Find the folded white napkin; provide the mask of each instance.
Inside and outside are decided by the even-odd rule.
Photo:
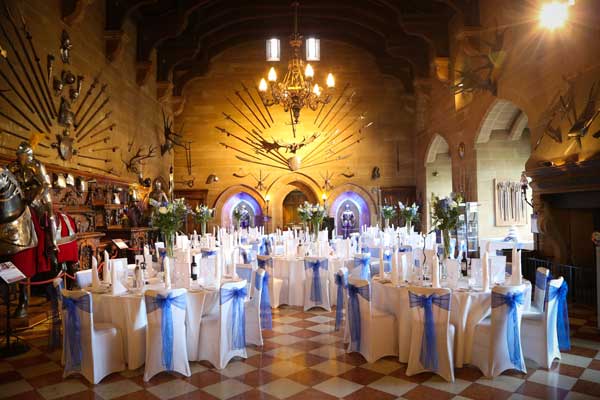
[[[121,281],[120,276],[124,272],[126,277],[128,272],[127,269],[127,259],[117,259],[112,261],[111,276],[112,283],[111,290],[112,295],[120,295],[127,292],[127,288],[123,285]]]
[[[111,284],[111,262],[110,257],[107,251],[105,249],[104,254],[104,260],[103,275],[103,279],[104,283],[109,284]]]
[[[512,252],[512,267],[511,280],[511,284],[518,285],[522,284],[522,280],[521,257],[521,251],[513,247]]]
[[[399,274],[398,255],[398,250],[396,246],[395,245],[392,249],[391,272],[391,280],[393,285],[397,285],[399,284],[399,280],[400,272]]]
[[[489,254],[486,250],[483,255],[481,262],[482,268],[482,288],[484,292],[486,292],[490,290],[490,281],[489,260]]]
[[[99,278],[98,269],[98,262],[96,257],[92,256],[92,288],[93,290],[97,290],[101,288],[101,282]]]
[[[435,288],[440,288],[440,281],[439,260],[437,254],[434,254],[434,255],[431,262],[432,278],[432,287]]]

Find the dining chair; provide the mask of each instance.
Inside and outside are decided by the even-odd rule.
[[[536,269],[535,280],[535,284],[533,294],[534,295],[532,303],[528,310],[523,311],[523,319],[533,319],[537,320],[543,318],[544,310],[544,306],[548,290],[548,283],[551,278],[549,269],[543,267],[539,267]]]
[[[288,296],[282,291],[289,287],[288,285],[289,279],[286,279],[275,277],[273,265],[273,260],[272,256],[265,256],[257,255],[257,263],[258,267],[264,269],[268,272],[269,278],[268,284],[269,298],[270,298],[272,307],[278,307],[286,301]]]
[[[336,288],[336,308],[335,331],[340,331],[343,327],[344,343],[348,343],[349,339],[348,324],[347,318],[344,320],[345,300],[347,298],[348,278],[349,280],[348,269],[345,267],[341,267],[336,273],[334,277]]]
[[[258,269],[253,272],[252,281],[254,284],[254,289],[252,295],[245,304],[245,318],[246,342],[259,346],[263,346],[262,326],[263,326],[261,319],[263,317],[261,314],[262,309],[261,304],[262,297],[266,272],[264,269]]]
[[[90,293],[83,291],[76,291],[62,290],[62,299],[63,344],[62,357],[64,364],[63,378],[75,374],[82,374],[90,383],[97,384],[108,375],[125,369],[121,332],[118,328],[111,324],[102,323],[94,323],[92,297]]]
[[[491,316],[478,323],[475,328],[472,352],[472,364],[481,370],[485,377],[496,377],[506,370],[513,369],[526,373],[526,368],[523,355],[521,340],[521,319],[525,293],[525,285],[514,285],[512,286],[496,286],[492,288],[491,311]]]
[[[92,272],[91,268],[86,270],[75,271],[75,278],[77,285],[80,289],[84,289],[88,287],[92,286]]]
[[[533,360],[539,365],[545,368],[550,368],[554,359],[561,359],[561,350],[570,350],[569,325],[567,303],[568,286],[563,277],[556,278],[549,281],[547,286],[548,292],[544,306],[543,312],[540,318],[522,318],[521,335],[524,357]]]
[[[330,295],[329,289],[330,285],[329,276],[329,263],[327,257],[305,257],[304,262],[305,277],[304,282],[304,311],[317,307],[322,308],[328,311],[331,311]]]
[[[358,279],[371,280],[371,257],[369,253],[359,253],[354,255],[353,263],[353,267],[351,271],[349,271],[349,276]]]
[[[424,372],[433,372],[450,382],[454,382],[454,371],[453,362],[455,327],[450,323],[451,291],[445,288],[433,288],[414,286],[408,287],[409,305],[411,312],[410,345],[406,375],[410,376]]]
[[[235,357],[247,358],[246,346],[245,301],[247,296],[246,281],[241,281],[224,283],[221,287],[219,293],[219,307],[214,307],[212,311],[202,319],[200,330],[199,359],[208,361],[217,369],[224,369],[230,360]]]
[[[370,364],[385,356],[398,356],[398,350],[396,324],[396,320],[394,315],[377,309],[371,304],[371,286],[368,280],[357,279],[350,277],[348,281],[348,300],[346,308],[350,338],[347,350],[348,353],[355,352],[360,353]]]
[[[253,272],[255,268],[253,268],[252,264],[236,264],[235,269],[238,279],[242,279],[247,281],[247,285],[248,297],[252,297],[253,293],[254,278],[254,274]]]
[[[191,376],[188,358],[186,335],[186,317],[187,293],[186,289],[173,289],[171,290],[147,290],[144,295],[147,316],[146,341],[146,348],[144,381],[149,381],[153,376],[162,371],[174,371],[186,376]]]

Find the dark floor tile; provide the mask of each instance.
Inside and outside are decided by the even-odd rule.
[[[473,383],[462,392],[459,394],[462,396],[477,400],[505,400],[509,398],[513,393],[496,388],[490,386]]]
[[[364,387],[354,392],[348,396],[344,397],[345,400],[388,400],[395,399],[395,396],[369,387]]]
[[[548,386],[529,381],[525,381],[519,388],[516,392],[524,395],[541,399],[556,400],[561,400],[565,398],[569,391],[554,387]]]
[[[363,368],[358,367],[350,370],[340,375],[339,377],[363,385],[367,385],[381,378],[385,375]]]

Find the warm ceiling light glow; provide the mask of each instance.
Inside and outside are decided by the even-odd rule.
[[[323,201],[326,201],[327,199],[327,194],[325,193],[323,193],[321,198],[322,198]]]
[[[328,88],[331,88],[335,87],[335,81],[333,76],[330,72],[327,77],[326,83]]]
[[[309,64],[307,64],[305,70],[305,77],[311,79],[312,79],[314,75],[314,71],[311,65]]]
[[[267,89],[267,83],[264,78],[262,78],[259,84],[259,90],[263,92],[265,92]]]
[[[545,28],[552,30],[562,27],[566,22],[568,18],[568,10],[569,4],[565,2],[554,1],[549,3],[545,3],[542,7],[539,15],[540,25]]]
[[[280,54],[281,56],[280,47],[280,43],[279,39],[275,38],[271,38],[273,39],[268,39],[266,42],[266,60],[270,62],[273,62],[280,61]]]
[[[275,70],[274,67],[271,67],[268,74],[268,80],[271,82],[276,82],[277,78],[277,75]]]
[[[266,202],[270,202],[270,194],[266,194],[265,199]]]

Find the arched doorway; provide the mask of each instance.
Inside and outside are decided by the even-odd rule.
[[[308,198],[306,194],[300,190],[296,189],[288,193],[286,197],[284,198],[282,206],[283,218],[283,225],[285,228],[290,227],[290,228],[296,225],[300,225],[302,221],[300,219],[297,211],[298,207],[306,201],[308,201]]]
[[[239,192],[230,196],[224,203],[221,210],[221,226],[227,227],[233,225],[233,219],[232,215],[235,209],[239,207],[243,207],[248,211],[249,217],[248,224],[249,222],[249,227],[254,227],[262,224],[262,210],[260,205],[254,197],[247,193],[243,192]]]
[[[428,228],[430,225],[429,211],[432,195],[440,197],[447,197],[452,191],[452,162],[449,150],[449,144],[441,135],[436,134],[433,138],[428,149],[425,162],[426,178],[426,202],[422,211],[423,216],[422,221]]]
[[[354,191],[348,190],[337,195],[331,204],[329,215],[335,217],[336,235],[345,236],[352,233],[359,232],[361,226],[365,225],[370,226],[371,220],[371,214],[366,200],[358,193]],[[355,223],[350,226],[346,227],[347,231],[345,231],[342,221],[343,219],[342,215],[345,212],[352,214]]]

